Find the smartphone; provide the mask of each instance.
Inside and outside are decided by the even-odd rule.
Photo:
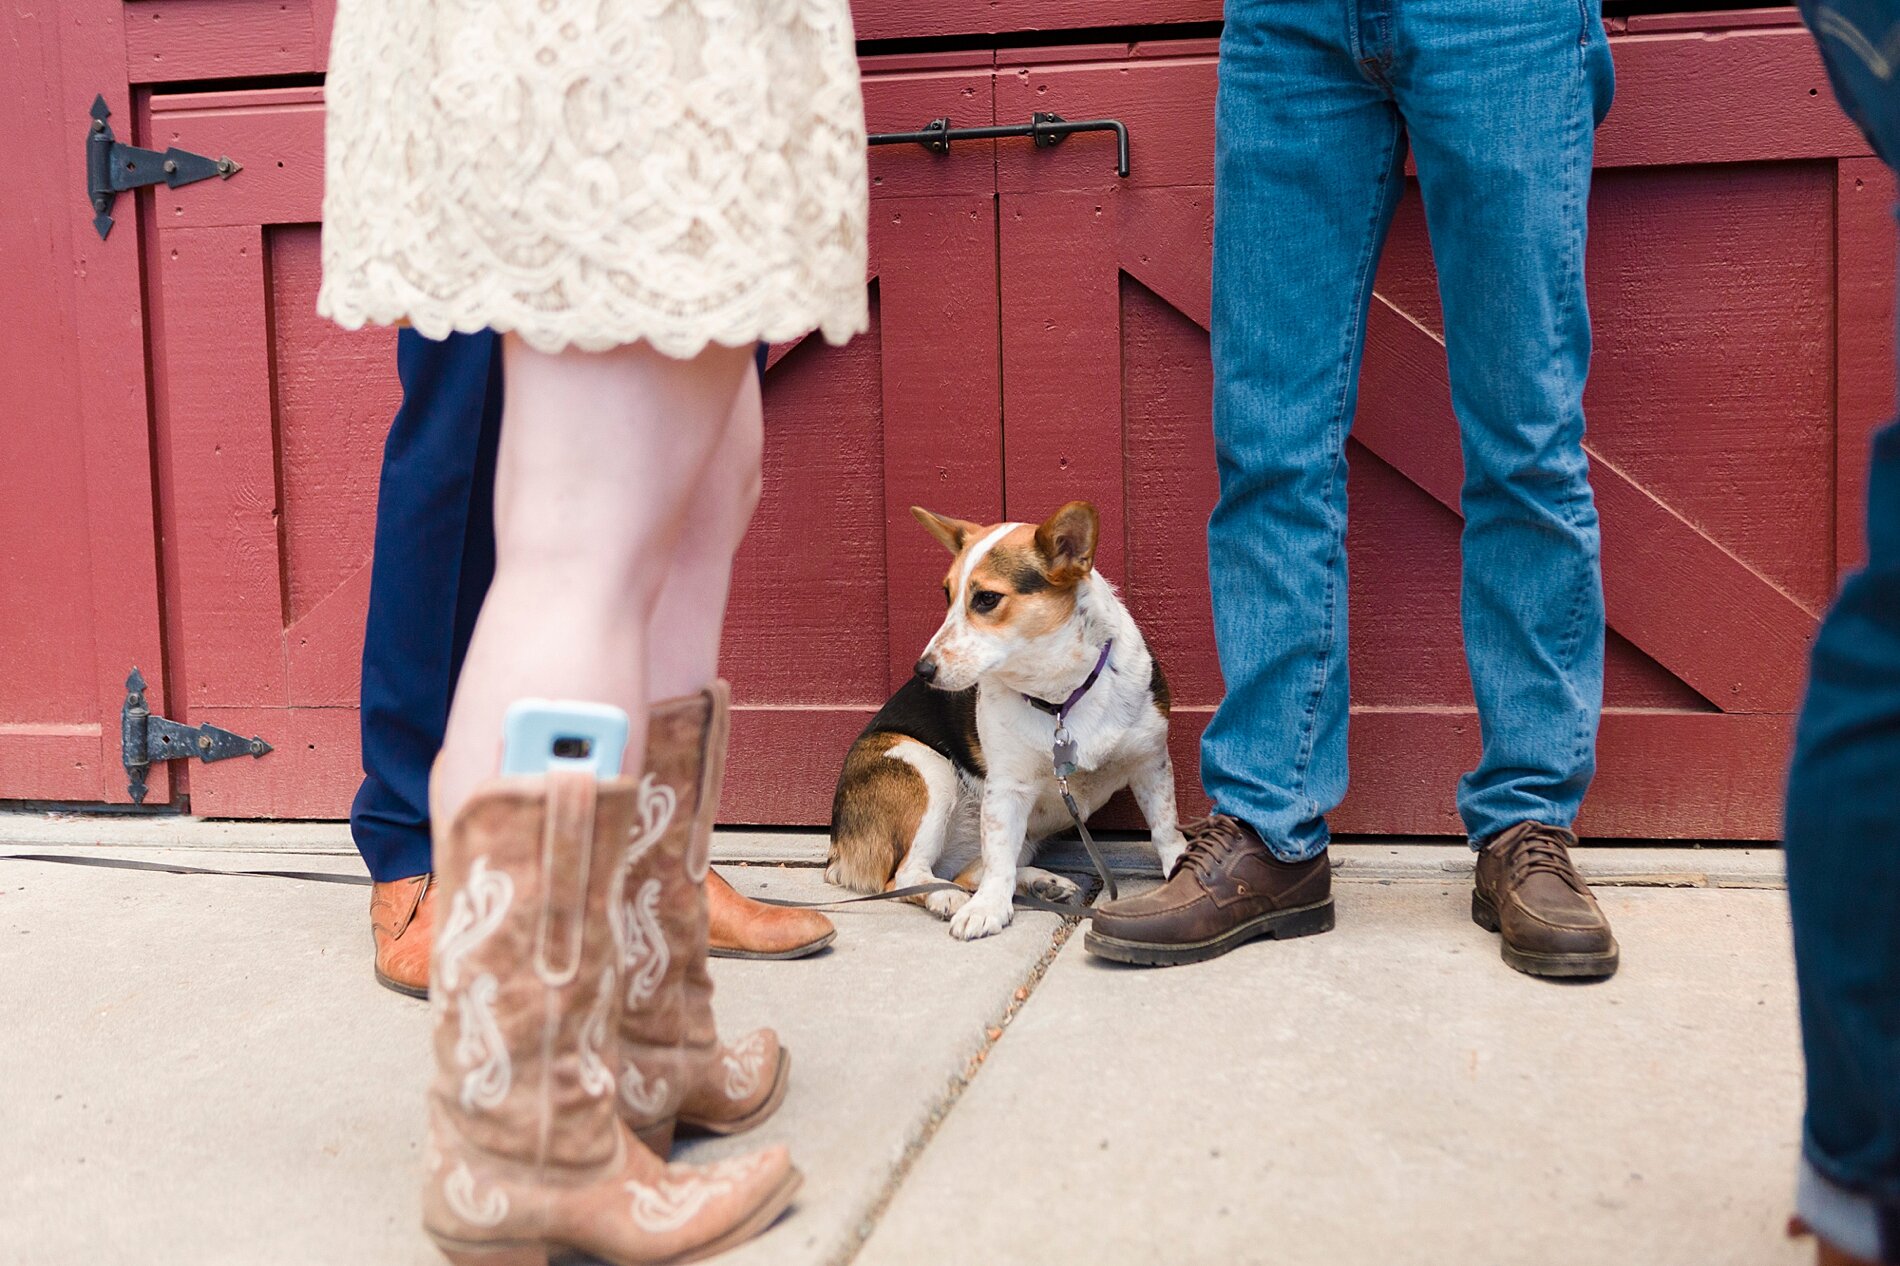
[[[504,715],[502,774],[540,774],[555,771],[588,772],[601,779],[619,775],[629,735],[629,719],[626,711],[610,705],[581,701],[534,699],[517,700]]]

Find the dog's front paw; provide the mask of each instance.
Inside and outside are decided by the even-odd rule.
[[[940,919],[948,920],[965,906],[971,899],[971,894],[962,890],[939,890],[927,894],[923,899],[923,903],[929,911]]]
[[[1081,887],[1072,880],[1054,873],[1037,869],[1026,873],[1021,881],[1021,887],[1029,894],[1052,902],[1070,904],[1081,904]]]
[[[996,934],[1009,924],[1013,916],[1013,908],[1006,895],[1001,901],[980,893],[968,900],[950,920],[950,932],[953,937],[968,941]]]

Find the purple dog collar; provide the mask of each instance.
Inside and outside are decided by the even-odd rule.
[[[1108,663],[1114,643],[1112,638],[1102,648],[1095,666],[1083,682],[1059,705],[1037,697],[1024,694],[1023,699],[1033,706],[1054,716],[1059,727],[1063,725],[1067,714],[1087,693],[1096,682]]]

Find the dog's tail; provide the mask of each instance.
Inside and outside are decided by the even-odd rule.
[[[894,838],[887,815],[861,803],[854,804],[842,785],[834,804],[830,844],[824,876],[829,883],[867,894],[883,891],[889,884],[896,870],[899,842]]]
[[[857,740],[848,754],[835,794],[831,824],[831,839],[825,872],[826,881],[865,894],[886,890],[902,858],[907,852],[929,801],[929,789],[919,772],[907,760],[892,757],[891,750],[902,736],[872,733]]]

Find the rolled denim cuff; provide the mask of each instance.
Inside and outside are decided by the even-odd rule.
[[[1887,1204],[1868,1194],[1845,1187],[1824,1175],[1805,1155],[1799,1162],[1796,1201],[1797,1214],[1816,1235],[1839,1249],[1860,1258],[1879,1263],[1900,1263],[1900,1204]]]

